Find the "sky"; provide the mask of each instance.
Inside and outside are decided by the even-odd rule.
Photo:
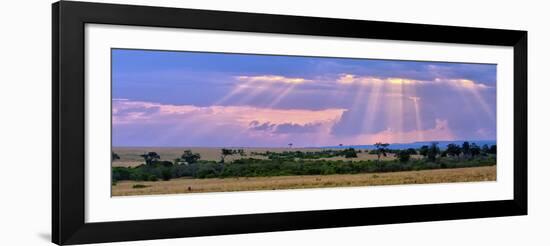
[[[297,147],[373,144],[377,142],[400,143],[453,140],[496,140],[496,65],[459,63],[290,56],[112,49],[112,146],[237,147],[286,147],[290,143]]]

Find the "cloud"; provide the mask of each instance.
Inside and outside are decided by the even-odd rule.
[[[261,123],[257,121],[252,121],[249,125],[249,129],[257,131],[261,131],[278,134],[297,134],[314,133],[322,131],[322,127],[327,124],[332,125],[333,122],[322,122],[301,124],[291,123],[274,124],[270,122]]]
[[[436,78],[435,81],[437,83],[446,83],[453,86],[458,87],[460,87],[468,89],[488,89],[493,87],[491,87],[481,83],[477,83],[474,81],[466,79],[442,79]]]
[[[113,124],[130,124],[134,122],[141,121],[150,121],[163,115],[172,114],[170,113],[179,114],[185,114],[196,111],[201,110],[201,109],[193,106],[187,105],[180,106],[170,105],[163,105],[165,104],[147,102],[126,100],[113,100],[112,110],[113,118],[112,117]]]
[[[145,107],[143,108],[135,107],[117,108],[116,113],[117,117],[122,117],[138,119],[142,118],[146,118],[149,116],[159,112],[160,111],[160,107],[156,106],[153,106],[149,107]]]
[[[339,119],[345,109],[330,109],[318,110],[296,109],[282,109],[260,108],[248,106],[212,106],[202,107],[191,105],[178,105],[164,104],[129,100],[127,101],[113,101],[113,124],[136,123],[132,121],[138,120],[146,122],[182,120],[191,116],[195,117],[199,116],[204,117],[209,117],[213,119],[222,119],[229,122],[242,125],[247,126],[253,122],[270,122],[274,124],[292,123],[299,124],[334,121]]]
[[[359,137],[360,141],[370,142],[374,142],[403,143],[408,143],[418,141],[432,141],[437,140],[441,141],[448,140],[456,140],[456,137],[450,128],[447,120],[439,119],[435,119],[435,125],[433,128],[422,130],[414,130],[402,132],[396,131],[392,129],[387,129],[383,131],[373,134],[363,135]]]
[[[490,64],[332,58],[175,52],[121,51],[113,52],[113,143],[137,145],[214,145],[223,146],[236,145],[261,146],[293,143],[297,146],[349,143],[366,144],[378,137],[383,137],[397,141],[411,140],[416,135],[417,139],[454,136],[459,139],[496,138],[496,64]]]
[[[295,84],[299,84],[313,81],[304,78],[296,77],[288,77],[276,75],[262,75],[258,76],[237,76],[236,79],[240,81],[253,82],[261,82],[280,83]]]
[[[372,144],[377,142],[398,143],[408,143],[420,141],[435,141],[456,140],[457,137],[449,125],[448,119],[436,119],[433,123],[433,127],[425,129],[399,130],[392,128],[388,128],[370,133],[357,133],[353,135],[335,135],[333,134],[326,138],[327,142],[333,143],[340,143],[346,145],[357,145]]]
[[[322,134],[340,119],[344,109],[305,110],[295,109],[275,109],[244,106],[214,106],[202,107],[191,105],[176,105],[126,100],[122,101],[117,100],[113,102],[113,144],[117,146],[133,146],[137,145],[146,146],[226,146],[230,144],[241,146],[271,146],[286,143],[287,139],[301,135],[309,135],[301,140],[294,141],[298,144],[311,141],[311,136]]]
[[[415,84],[424,83],[424,81],[417,80],[404,78],[394,77],[389,77],[385,78],[370,76],[359,76],[352,74],[347,74],[343,73],[345,74],[341,74],[337,80],[338,83],[345,84],[354,84],[356,83],[369,85],[372,84],[392,84],[396,85],[409,84]]]
[[[413,96],[409,96],[408,99],[409,99],[416,103],[417,102],[422,99],[419,97]]]
[[[404,131],[388,128],[370,133],[357,133],[353,135],[336,135],[331,132],[331,128],[340,121],[344,110],[340,109],[316,110],[287,110],[267,109],[237,106],[222,106],[200,107],[189,105],[167,105],[155,103],[126,100],[113,102],[113,140],[115,146],[135,145],[150,146],[283,146],[292,141],[297,146],[317,146],[332,145],[336,143],[353,144],[367,144],[381,141],[394,143],[399,142],[410,142],[422,140],[453,140],[455,136],[450,128],[447,120],[436,119],[433,128]]]
[[[338,82],[344,84],[349,84],[354,83],[357,79],[355,75],[351,74],[341,74],[337,81]]]
[[[364,76],[356,76],[358,75],[344,73],[339,75],[338,79],[336,81],[341,84],[345,84],[378,85],[445,85],[469,89],[487,89],[492,87],[486,85],[469,79],[460,78],[458,79],[440,78],[436,78],[432,80],[419,80],[401,77],[386,77]]]
[[[428,80],[434,80],[438,78],[443,79],[465,79],[478,82],[484,84],[488,86],[495,86],[496,80],[496,64],[472,64],[444,63],[440,63],[438,64],[433,64],[425,65],[422,72],[429,75],[430,79]]]
[[[260,123],[257,121],[253,121],[249,124],[250,128],[250,129],[260,131],[272,131],[276,126],[276,124],[273,124],[269,122],[261,123]]]
[[[297,124],[288,123],[284,123],[284,124],[277,125],[275,132],[278,133],[288,134],[291,133],[312,133],[319,132],[321,129],[323,125],[320,123],[308,123],[303,125]]]
[[[481,128],[476,131],[476,133],[478,138],[483,139],[494,139],[495,137],[495,132],[487,128]]]

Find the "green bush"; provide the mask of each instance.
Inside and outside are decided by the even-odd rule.
[[[115,181],[122,180],[126,180],[130,179],[130,173],[131,173],[129,168],[121,167],[113,167],[112,170],[112,180]]]
[[[165,181],[167,181],[171,179],[172,177],[172,173],[170,169],[168,168],[162,170],[162,179]]]
[[[135,189],[140,188],[144,188],[149,187],[149,186],[141,184],[136,184],[131,187]]]
[[[346,158],[355,158],[357,157],[357,153],[354,148],[348,148],[350,149],[346,149],[343,151],[345,159]]]
[[[400,162],[405,163],[409,161],[410,159],[410,155],[411,155],[409,151],[407,150],[402,150],[397,153],[397,156]]]

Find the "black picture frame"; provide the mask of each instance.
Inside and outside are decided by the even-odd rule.
[[[63,1],[52,4],[52,11],[52,112],[52,241],[57,244],[76,244],[185,237],[338,227],[462,219],[523,215],[527,215],[527,31],[522,31],[371,21],[217,11]],[[85,23],[92,23],[156,27],[182,28],[304,35],[432,42],[506,46],[513,47],[514,99],[514,199],[506,200],[346,209],[200,217],[93,223],[85,223],[85,150],[84,53]]]

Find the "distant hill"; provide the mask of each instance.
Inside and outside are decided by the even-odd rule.
[[[403,143],[396,143],[390,144],[389,149],[404,149],[413,148],[417,149],[425,145],[429,145],[433,142],[437,142],[439,147],[444,150],[448,144],[456,144],[460,146],[466,141],[471,143],[475,143],[481,147],[485,144],[489,146],[496,145],[496,140],[458,140],[454,141],[427,141],[423,142]],[[375,145],[343,145],[341,146],[324,146],[321,148],[345,148],[366,149],[376,149]]]

